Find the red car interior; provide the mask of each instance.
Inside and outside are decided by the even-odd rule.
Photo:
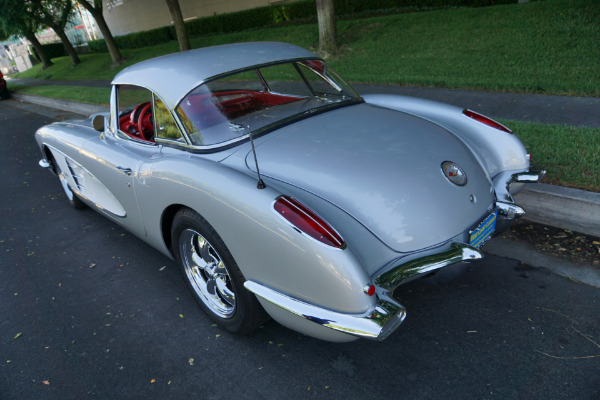
[[[208,127],[244,116],[250,113],[273,106],[284,104],[303,99],[299,97],[287,96],[265,92],[260,92],[245,90],[233,90],[215,93],[206,93],[189,95],[181,104],[180,108],[188,119],[194,122],[195,127]],[[154,133],[151,102],[146,102],[138,105],[130,112],[121,116],[119,120],[120,130],[132,137],[146,141],[153,141]]]

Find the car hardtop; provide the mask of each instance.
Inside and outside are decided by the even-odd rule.
[[[158,94],[169,109],[173,109],[188,92],[214,77],[252,67],[288,61],[307,59],[320,59],[316,55],[305,49],[291,44],[276,42],[254,42],[248,43],[230,44],[196,49],[163,56],[138,63],[125,69],[115,76],[112,85],[132,85],[146,88]]]

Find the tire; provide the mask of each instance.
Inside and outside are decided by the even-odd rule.
[[[69,203],[73,209],[81,209],[85,208],[85,204],[71,188],[67,181],[65,176],[55,159],[52,156],[51,161],[54,171],[57,176]]]
[[[5,91],[0,91],[0,97],[3,99],[9,99],[10,97],[10,92],[7,91],[9,90],[3,90]]]
[[[179,211],[174,218],[171,232],[172,244],[176,259],[187,284],[198,303],[211,320],[225,328],[229,332],[241,334],[249,333],[265,322],[268,318],[255,296],[243,287],[245,279],[228,249],[218,234],[205,219],[192,210],[186,208]]]

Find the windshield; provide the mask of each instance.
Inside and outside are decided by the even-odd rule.
[[[285,124],[313,113],[346,104],[350,104],[362,99],[322,61],[318,60],[292,62],[251,69],[209,81],[192,90],[179,104],[176,111],[193,145],[200,146],[211,146],[228,143],[247,135],[249,130],[255,133]]]

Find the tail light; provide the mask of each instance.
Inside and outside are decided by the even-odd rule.
[[[480,114],[466,108],[463,112],[464,115],[477,121],[499,130],[509,133],[512,133],[512,130],[501,124],[495,121],[490,118]]]
[[[341,237],[331,226],[315,213],[307,207],[292,197],[286,195],[278,197],[273,206],[275,211],[299,231],[322,243],[335,248],[343,248],[345,244]]]

